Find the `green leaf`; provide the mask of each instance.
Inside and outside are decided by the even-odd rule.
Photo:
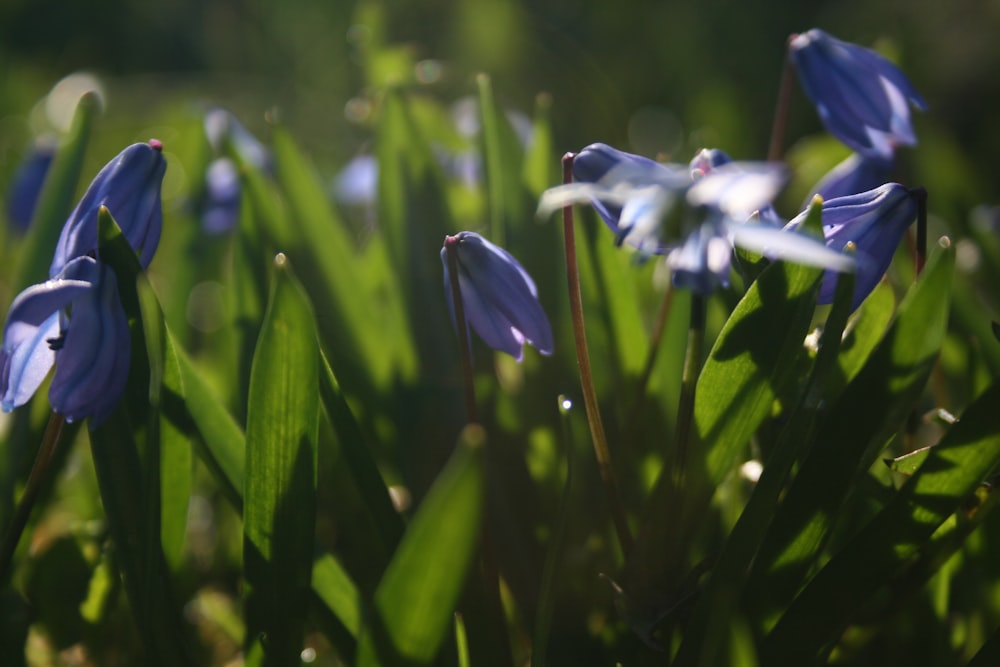
[[[385,385],[390,379],[396,355],[386,343],[387,328],[375,318],[379,311],[371,307],[374,296],[369,290],[369,267],[362,263],[357,251],[355,240],[331,207],[328,196],[315,170],[298,148],[286,128],[277,125],[273,136],[277,180],[286,194],[291,214],[290,221],[296,233],[291,235],[289,244],[281,248],[295,264],[296,271],[316,308],[318,326],[333,366],[348,389],[372,391],[373,387]]]
[[[166,324],[157,298],[144,274],[140,274],[137,284],[147,348],[150,352],[150,405],[151,413],[150,434],[158,434],[158,474],[155,479],[147,480],[147,493],[159,492],[160,544],[170,570],[176,572],[183,566],[188,510],[193,483],[192,468],[192,451],[186,432],[164,413],[163,402],[169,387],[180,385],[180,368],[176,353],[167,335]],[[148,456],[155,456],[153,448],[148,445]]]
[[[947,249],[937,255],[900,306],[898,317],[881,343],[819,425],[811,452],[789,489],[757,557],[743,602],[755,610],[754,617],[765,625],[785,607],[802,585],[809,568],[824,543],[839,508],[857,476],[865,473],[880,450],[899,426],[922,391],[935,360],[947,323],[950,279],[954,262],[954,249]]]
[[[484,493],[483,453],[485,434],[478,425],[469,425],[463,433],[457,449],[433,485],[410,523],[399,547],[376,590],[374,604],[367,618],[358,647],[358,666],[365,667],[380,665],[424,665],[432,662],[452,627],[454,610],[476,551],[480,526],[483,519]]]
[[[391,554],[395,549],[403,533],[403,521],[393,505],[389,493],[364,435],[341,391],[337,381],[325,358],[321,355],[320,378],[320,393],[323,407],[337,437],[337,444],[350,469],[351,475],[361,495],[365,509],[371,516],[387,554]]]
[[[153,664],[172,665],[190,664],[182,623],[167,574],[161,545],[159,479],[159,423],[157,399],[162,371],[162,349],[148,347],[137,288],[141,267],[134,251],[107,209],[102,206],[98,215],[99,253],[102,261],[109,263],[116,274],[119,294],[131,331],[131,352],[128,381],[122,401],[109,417],[91,432],[91,449],[110,532],[115,543],[129,601],[148,658]],[[150,338],[157,342],[160,331],[153,331]]]
[[[753,433],[771,412],[773,401],[785,392],[794,378],[793,372],[804,352],[803,342],[813,314],[822,270],[784,262],[776,262],[767,268],[749,288],[722,329],[700,374],[695,394],[694,419],[698,435],[707,452],[706,465],[710,482],[716,485],[730,472]]]
[[[48,278],[48,272],[61,230],[71,212],[93,126],[102,105],[96,93],[88,92],[80,98],[69,133],[58,149],[38,198],[38,203],[17,267],[15,285],[21,289],[33,284],[42,282]]]
[[[674,664],[680,666],[692,664],[706,665],[728,664],[731,657],[724,650],[729,637],[726,629],[737,621],[736,606],[754,556],[763,538],[788,476],[795,463],[801,460],[811,444],[815,421],[824,386],[837,363],[844,328],[851,310],[855,282],[853,274],[839,274],[833,307],[825,324],[812,373],[795,409],[791,411],[788,424],[778,438],[749,500],[727,540],[685,630],[683,642]]]
[[[522,181],[535,202],[543,191],[558,182],[558,163],[554,158],[556,151],[551,121],[552,96],[546,93],[541,93],[536,98],[535,110],[531,141],[525,152],[522,173]]]
[[[837,637],[861,603],[875,592],[917,555],[938,527],[963,504],[976,487],[1000,465],[1000,426],[996,419],[996,407],[1000,401],[1000,384],[995,384],[967,409],[960,420],[930,452],[924,463],[881,512],[852,539],[816,576],[795,600],[762,645],[763,664],[806,664],[815,658],[819,650]]]
[[[319,355],[312,310],[300,286],[290,272],[286,258],[279,254],[275,259],[275,272],[270,299],[254,357],[248,402],[247,451],[244,491],[244,595],[249,645],[248,660],[251,664],[296,665],[304,640],[304,623],[310,591],[316,511],[316,465],[318,430],[318,374]]]
[[[481,73],[476,78],[478,90],[482,132],[483,150],[489,207],[490,232],[491,240],[502,247],[506,246],[507,230],[522,219],[527,208],[521,176],[524,155],[518,138],[503,112],[495,103],[489,75]]]
[[[455,233],[447,200],[443,176],[426,140],[414,119],[407,99],[397,90],[388,90],[383,98],[379,113],[376,148],[378,164],[378,210],[389,259],[397,275],[419,359],[420,374],[432,373],[436,377],[444,377],[458,362],[451,345],[442,345],[441,341],[453,340],[451,321],[443,297],[440,251],[445,235]]]

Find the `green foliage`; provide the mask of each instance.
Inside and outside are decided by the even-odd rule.
[[[271,162],[251,160],[234,139],[209,148],[184,89],[174,104],[139,110],[110,106],[98,123],[96,101],[84,96],[45,185],[29,236],[4,236],[3,293],[44,280],[57,234],[96,162],[139,134],[162,133],[168,163],[163,244],[146,274],[109,214],[100,215],[100,258],[114,268],[133,339],[128,388],[118,409],[101,426],[66,425],[44,480],[29,465],[47,420],[46,386],[0,428],[0,520],[27,512],[23,539],[3,538],[13,557],[0,589],[0,650],[14,665],[56,664],[70,647],[93,664],[224,664],[480,665],[509,652],[517,664],[994,664],[1000,611],[995,477],[1000,469],[1000,423],[996,418],[1000,348],[995,337],[1000,249],[990,222],[950,219],[979,190],[968,164],[940,130],[932,145],[954,174],[940,176],[924,157],[917,170],[929,180],[932,238],[950,233],[918,277],[905,242],[882,283],[852,314],[853,276],[840,275],[833,305],[816,306],[824,270],[738,253],[743,279],[705,298],[665,287],[663,260],[629,254],[590,211],[577,212],[579,269],[596,392],[634,549],[625,554],[617,539],[582,411],[554,406],[553,398],[580,395],[558,224],[533,219],[539,194],[556,183],[572,100],[511,86],[501,73],[455,76],[397,42],[383,2],[360,2],[350,38],[363,87],[346,107],[356,123],[334,143],[308,132],[310,104],[295,105],[253,123],[264,103],[242,100],[246,124],[270,152]],[[473,379],[481,424],[466,424],[458,341],[442,288],[441,240],[463,229],[480,232],[518,257],[532,276],[555,333],[556,353],[546,359],[529,347],[520,365],[473,339]],[[233,229],[216,236],[199,227],[206,164],[217,155],[235,161],[241,194]],[[811,139],[796,145],[789,160],[796,175],[786,199],[799,198],[843,152],[829,141]],[[331,199],[331,186],[356,142],[378,163],[368,200]],[[743,122],[728,108],[737,91],[719,80],[690,104],[711,107],[713,126],[684,133],[704,137]],[[523,144],[511,100],[534,100],[531,141]],[[524,11],[502,1],[488,8],[505,25],[522,25]],[[452,101],[475,106],[472,134],[455,127]],[[502,609],[494,609],[488,570],[496,563]],[[565,77],[605,82],[583,62]],[[818,235],[822,221],[815,205],[806,226]],[[209,308],[214,326],[204,326],[197,309]],[[940,410],[959,415],[957,420],[926,418]],[[34,509],[22,504],[38,484]]]

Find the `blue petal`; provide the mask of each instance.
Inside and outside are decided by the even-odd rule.
[[[86,258],[67,267],[68,276],[88,280],[94,286],[75,300],[62,349],[57,354],[56,370],[49,395],[53,409],[72,421],[89,417],[92,429],[108,416],[119,402],[127,381],[130,358],[130,337],[127,319],[120,303],[114,272],[107,266]]]
[[[55,360],[55,354],[48,341],[59,337],[60,329],[59,313],[77,298],[89,291],[92,285],[86,280],[57,279],[29,287],[16,297],[9,310],[3,336],[3,346],[0,352],[0,390],[3,411],[9,411],[27,402],[44,379]]]
[[[161,185],[166,167],[161,144],[154,142],[133,144],[124,150],[98,173],[63,228],[50,269],[50,276],[57,276],[73,258],[97,254],[97,216],[100,206],[107,206],[131,246],[139,253],[141,265],[145,268],[152,259],[159,241],[162,225]]]

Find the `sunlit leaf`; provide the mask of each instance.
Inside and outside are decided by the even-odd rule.
[[[271,295],[254,358],[248,403],[247,452],[244,488],[244,595],[249,645],[248,660],[251,664],[293,664],[302,649],[312,567],[316,509],[316,449],[318,434],[318,350],[312,309],[282,255],[277,255]]]
[[[479,426],[467,427],[454,454],[421,504],[376,591],[374,605],[369,614],[358,646],[358,665],[363,667],[377,665],[418,665],[432,662],[452,627],[454,611],[465,580],[465,575],[472,563],[483,514],[484,494],[483,448],[485,435]]]

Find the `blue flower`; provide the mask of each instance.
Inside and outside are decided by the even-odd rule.
[[[241,196],[241,187],[239,175],[235,164],[229,158],[221,157],[212,161],[205,173],[205,193],[201,216],[202,227],[208,234],[220,234],[232,229],[239,219]]]
[[[34,144],[18,168],[8,189],[7,198],[7,211],[9,222],[18,230],[25,231],[31,223],[41,190],[56,151],[55,143],[48,141],[39,141]]]
[[[888,183],[866,192],[824,201],[821,209],[826,247],[840,253],[849,242],[856,246],[857,273],[853,303],[855,309],[875,287],[885,273],[904,233],[918,214],[918,191],[909,189],[897,183]],[[819,303],[823,304],[832,302],[835,286],[834,278],[828,271],[821,288]],[[794,230],[805,220],[804,212],[788,223],[785,230]]]
[[[896,146],[917,144],[910,118],[909,103],[922,110],[926,106],[922,98],[905,76],[897,67],[874,51],[836,39],[818,28],[793,36],[789,39],[789,51],[806,94],[815,105],[823,123],[832,134],[853,150],[868,156],[887,158],[892,156]]]
[[[577,184],[562,186],[563,190],[553,189],[546,193],[553,209],[564,205],[552,200],[553,193],[564,192],[570,196],[564,203],[589,202],[615,235],[617,244],[625,243],[649,254],[664,254],[671,245],[663,233],[664,222],[691,183],[688,169],[680,165],[660,163],[645,157],[624,152],[602,143],[594,143],[581,150],[573,159],[573,174]]]
[[[718,150],[701,151],[688,166],[663,164],[598,143],[585,148],[574,160],[574,177],[582,181],[553,187],[542,194],[537,215],[546,217],[559,208],[576,203],[591,203],[622,243],[623,241],[648,254],[665,254],[675,285],[706,293],[728,282],[733,244],[773,257],[839,271],[852,269],[853,260],[808,236],[784,231],[770,204],[786,179],[786,169],[777,163],[729,162],[726,154]]]
[[[519,361],[523,359],[523,345],[528,342],[545,355],[552,353],[554,344],[550,324],[538,300],[536,287],[532,279],[512,255],[473,232],[462,232],[446,237],[441,252],[441,258],[444,265],[444,280],[446,296],[454,321],[455,315],[451,287],[448,252],[456,252],[459,288],[466,321],[491,348],[508,353]]]
[[[94,179],[63,228],[49,272],[50,278],[59,275],[68,263],[76,258],[88,255],[97,257],[97,216],[101,206],[107,207],[120,227],[124,236],[139,255],[141,266],[147,267],[157,248],[162,228],[161,184],[167,164],[162,154],[162,144],[155,139],[129,146],[103,168]]]
[[[803,204],[803,209],[811,202],[814,196],[819,195],[824,201],[836,198],[861,193],[875,188],[889,181],[894,165],[893,158],[873,157],[853,152],[850,156],[836,166],[822,178]]]
[[[70,422],[90,416],[92,429],[108,416],[121,398],[128,376],[130,345],[128,322],[119,300],[117,283],[112,269],[90,257],[79,257],[68,262],[57,276],[44,283],[27,288],[14,301],[7,316],[0,353],[0,404],[6,413],[28,401],[38,388],[54,363],[56,367],[49,394],[52,409]]]

